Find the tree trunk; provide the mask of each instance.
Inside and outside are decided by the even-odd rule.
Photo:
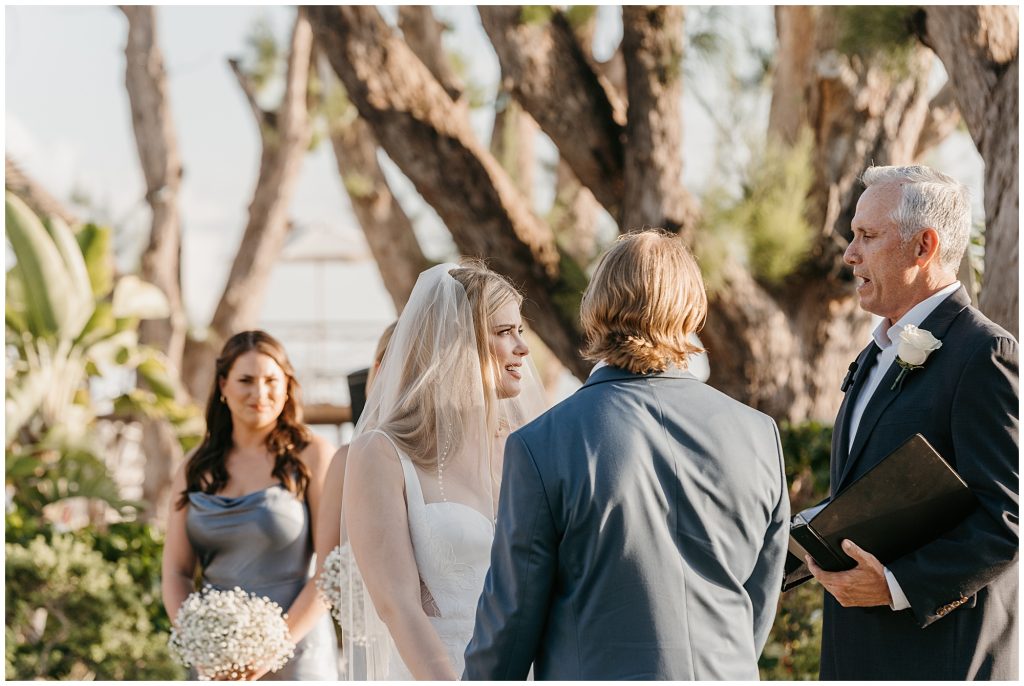
[[[534,209],[535,157],[535,143],[538,126],[514,98],[508,89],[504,89],[498,97],[491,137],[490,148],[491,153],[511,177],[528,207]]]
[[[682,70],[683,8],[678,6],[623,6],[623,47],[628,97],[627,145],[625,149],[623,218],[619,228],[626,230],[654,226],[681,233],[691,239],[699,214],[696,202],[682,185]]]
[[[580,182],[564,159],[560,159],[556,171],[554,204],[547,218],[561,247],[579,264],[585,268],[598,257],[597,227],[602,208],[590,190]],[[593,46],[597,25],[597,9],[586,16],[585,20],[572,23],[573,32],[588,62],[594,70],[605,79],[605,85],[614,110],[613,117],[618,121],[626,121],[626,77],[621,45],[606,62],[598,62],[593,55]]]
[[[514,96],[556,146],[575,174],[617,221],[621,220],[624,180],[624,121],[616,119],[611,86],[594,72],[565,18],[557,11],[549,22],[523,23],[520,6],[480,6],[478,10],[484,27],[497,53],[503,74],[511,81]]]
[[[1019,10],[1013,7],[991,6],[927,7],[922,40],[935,51],[945,66],[959,110],[985,163],[984,201],[986,218],[985,276],[980,295],[980,310],[1017,337],[1019,328],[1018,234],[1019,230],[1019,68],[1018,64]]]
[[[310,7],[317,39],[361,115],[373,129],[380,144],[443,219],[462,254],[493,257],[492,266],[523,287],[528,297],[524,311],[546,343],[560,358],[573,361],[572,372],[584,379],[590,368],[575,354],[581,344],[575,316],[586,277],[569,257],[559,252],[550,229],[530,212],[505,171],[475,139],[466,120],[453,115],[455,104],[410,49],[392,32],[372,6]]]
[[[152,223],[148,245],[141,258],[141,277],[162,289],[171,306],[171,316],[164,320],[146,320],[140,324],[140,338],[143,343],[153,345],[165,352],[172,363],[180,367],[187,325],[181,298],[180,283],[181,234],[177,202],[182,171],[172,119],[162,54],[157,43],[155,9],[147,6],[121,6],[129,22],[128,40],[126,48],[126,83],[138,151],[147,187],[146,199],[152,210]]]
[[[436,19],[430,6],[414,5],[400,5],[398,13],[398,23],[406,43],[440,83],[453,101],[458,101],[463,94],[464,84],[453,70],[444,50],[442,38],[445,26]]]
[[[167,297],[171,313],[167,319],[141,321],[139,328],[139,342],[160,349],[176,369],[181,370],[187,327],[180,286],[181,231],[177,203],[182,170],[171,114],[165,69],[157,39],[155,9],[148,6],[121,6],[129,25],[126,53],[126,81],[137,148],[147,188],[146,199],[151,209],[152,219],[149,242],[141,258],[141,278],[157,286]],[[142,495],[150,507],[141,514],[144,520],[162,523],[171,496],[170,487],[174,471],[182,456],[180,445],[172,426],[165,420],[143,419],[142,448],[146,457]]]
[[[207,397],[214,379],[214,362],[223,343],[233,334],[255,326],[272,269],[291,227],[287,214],[304,156],[311,138],[311,128],[308,120],[307,91],[312,45],[312,32],[306,13],[300,9],[297,14],[290,44],[284,97],[276,113],[268,114],[258,108],[253,88],[234,60],[230,63],[256,116],[263,148],[259,175],[249,211],[249,219],[222,295],[216,308],[206,341],[189,342],[185,367],[185,383],[196,398]]]
[[[838,387],[849,363],[869,338],[871,317],[859,308],[849,269],[841,261],[850,233],[850,223],[862,188],[858,179],[869,164],[911,164],[930,113],[926,90],[929,56],[923,51],[912,52],[903,76],[896,76],[867,60],[846,57],[835,51],[837,28],[834,11],[824,8],[779,6],[776,10],[776,27],[779,37],[768,135],[793,146],[807,129],[813,140],[811,159],[814,180],[804,212],[816,236],[805,263],[780,286],[761,284],[734,264],[726,270],[726,286],[712,297],[708,321],[702,337],[710,352],[712,375],[709,383],[779,419],[800,420],[812,418],[831,422],[843,397]]]
[[[956,130],[962,120],[955,98],[955,93],[951,82],[947,81],[929,103],[928,112],[914,155],[914,159],[919,159],[942,142]]]
[[[815,54],[816,8],[811,6],[776,6],[774,10],[778,43],[773,72],[773,96],[771,101],[769,117],[769,131],[789,145],[794,145],[809,119],[808,107]]]

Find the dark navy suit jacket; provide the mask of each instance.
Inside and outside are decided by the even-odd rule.
[[[536,679],[758,679],[757,661],[772,624],[779,596],[788,532],[789,504],[778,432],[772,419],[722,394],[682,371],[639,376],[610,366],[595,371],[578,392],[511,436],[507,443],[491,566],[478,607],[475,632],[465,654],[467,679],[525,679],[532,664]]]
[[[921,368],[909,372],[899,389],[889,390],[900,369],[894,362],[865,408],[853,446],[849,451],[848,419],[863,377],[852,385],[839,411],[832,442],[831,491],[837,494],[914,434],[921,433],[965,480],[980,502],[977,510],[953,530],[888,565],[912,606],[897,613],[887,607],[843,608],[827,592],[825,596],[821,672],[822,679],[863,680],[943,679],[948,680],[981,679],[1017,680],[1018,668],[1019,444],[1018,341],[971,306],[963,288],[942,302],[920,325],[943,342]]]

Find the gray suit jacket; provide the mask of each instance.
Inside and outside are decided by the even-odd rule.
[[[887,607],[843,608],[826,592],[823,625],[821,673],[822,679],[862,680],[981,679],[1016,680],[1018,672],[1018,567],[1019,543],[1018,346],[1012,336],[971,307],[963,288],[942,302],[921,325],[942,341],[942,347],[930,356],[922,368],[909,372],[900,388],[889,390],[900,368],[893,363],[865,408],[852,449],[847,451],[849,415],[864,378],[854,381],[840,409],[833,436],[831,474],[832,491],[837,494],[915,433],[921,433],[962,477],[980,501],[977,510],[953,530],[888,565],[912,606],[896,613]]]
[[[775,615],[787,542],[789,506],[778,432],[773,420],[677,370],[638,376],[610,366],[595,371],[578,392],[508,438],[491,566],[478,607],[475,632],[465,654],[467,679],[525,679],[532,663],[536,679],[758,679],[757,662]]]

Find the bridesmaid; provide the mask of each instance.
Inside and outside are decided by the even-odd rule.
[[[201,568],[202,583],[227,590],[235,586],[277,602],[283,609],[292,639],[296,642],[295,655],[281,670],[269,674],[265,670],[248,676],[249,680],[335,680],[337,676],[337,647],[333,628],[311,577],[314,533],[320,520],[316,516],[333,447],[301,422],[301,390],[281,343],[263,331],[245,331],[228,339],[216,364],[216,380],[206,410],[207,432],[203,441],[175,476],[173,492],[180,497],[170,506],[162,569],[162,597],[172,623],[184,599],[193,591],[196,568]]]

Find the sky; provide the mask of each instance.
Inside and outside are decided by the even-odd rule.
[[[142,250],[149,219],[124,82],[127,21],[116,7],[76,6],[9,6],[5,8],[5,150],[33,178],[61,201],[86,195],[94,211],[78,213],[116,226],[120,267],[130,270]],[[259,138],[254,119],[226,61],[241,54],[256,22],[267,21],[281,45],[287,45],[294,9],[280,6],[163,6],[158,9],[158,35],[168,75],[173,119],[184,170],[180,201],[183,225],[183,283],[190,324],[201,328],[210,320],[244,227],[259,164]],[[351,360],[340,367],[356,368],[371,353],[377,334],[396,314],[371,259],[314,267],[301,261],[283,262],[275,268],[260,324],[281,330],[307,350],[292,357]],[[339,242],[353,246],[352,254],[369,255],[344,193],[329,144],[323,144],[306,156],[290,213],[299,229],[297,241],[310,232],[333,234]],[[708,115],[691,94],[698,88],[712,100],[726,96],[698,62],[690,83],[684,86],[684,183],[698,194],[712,176],[708,171],[715,149],[715,129]],[[455,27],[446,37],[446,47],[461,54],[472,79],[492,98],[497,86],[498,64],[473,6],[435,7],[435,14]],[[454,248],[436,213],[420,199],[408,182],[385,157],[383,163],[399,200],[412,219],[428,258],[454,258]],[[938,152],[935,163],[974,187],[980,211],[981,163],[969,139],[961,133]],[[740,18],[751,43],[770,49],[774,32],[770,7],[732,8],[727,31]],[[616,7],[600,8],[595,51],[598,58],[608,57],[622,35]],[[751,103],[750,133],[766,127],[767,100]],[[485,108],[471,117],[480,140],[488,140],[492,115]],[[328,328],[346,341],[337,349],[309,342]],[[540,209],[552,200],[548,186],[539,196]],[[539,157],[553,160],[552,148],[541,144]],[[393,22],[395,7],[384,7],[381,14]],[[935,88],[943,81],[939,67]]]

